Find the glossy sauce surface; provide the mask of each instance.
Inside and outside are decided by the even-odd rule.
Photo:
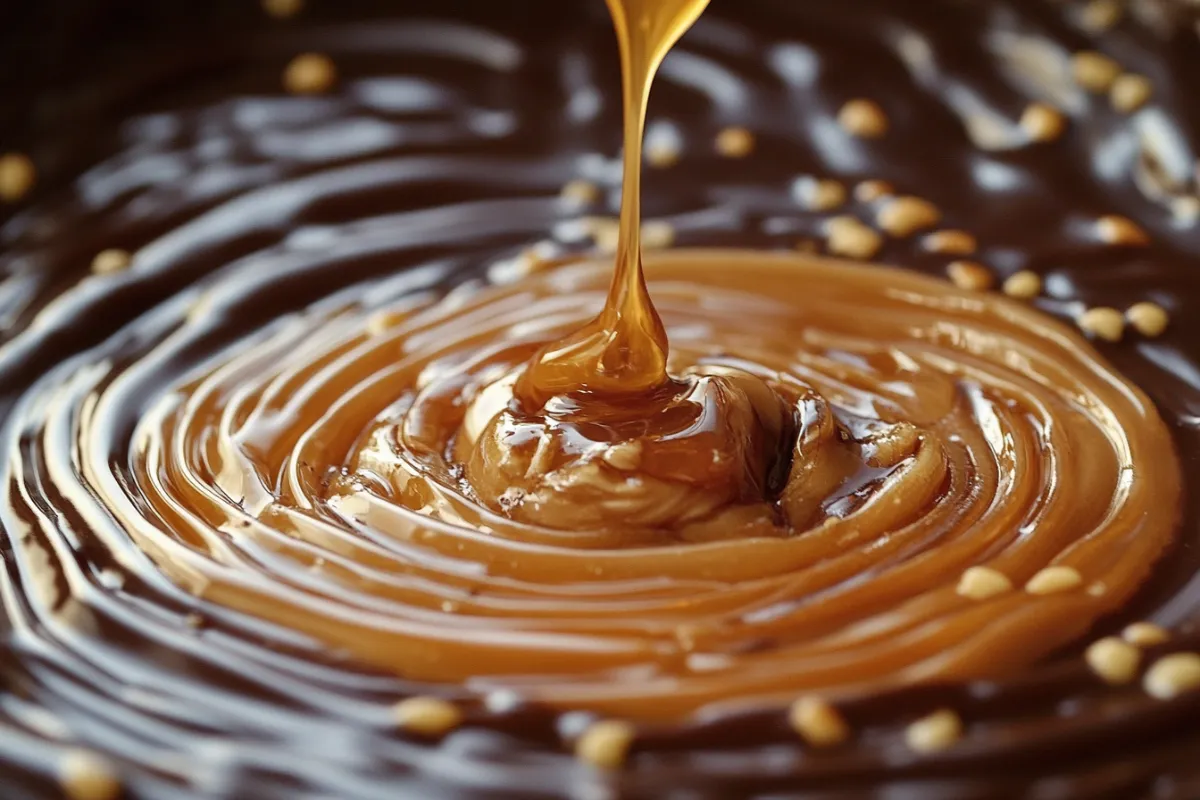
[[[697,389],[661,396],[662,434],[648,446],[617,402],[602,433],[565,403],[551,410],[563,447],[529,483],[535,495],[551,473],[595,493],[590,503],[506,505],[484,488],[498,471],[475,447],[494,419],[473,402],[550,343],[596,319],[609,292],[612,256],[580,257],[580,217],[616,213],[620,177],[615,46],[604,12],[538,8],[548,30],[535,44],[520,22],[478,8],[465,20],[321,21],[268,28],[136,65],[197,75],[194,98],[139,89],[87,126],[108,149],[80,176],[46,174],[47,190],[6,222],[5,473],[5,781],[14,796],[45,796],[59,750],[84,745],[113,760],[134,797],[277,796],[297,788],[344,797],[782,796],[1015,797],[1045,794],[1187,797],[1193,780],[1195,696],[1164,703],[1090,676],[1076,647],[1142,617],[1172,628],[1171,650],[1194,646],[1196,382],[1194,177],[1197,114],[1177,76],[1200,50],[1190,22],[1134,14],[1096,40],[1155,81],[1155,101],[1138,117],[1118,116],[1041,67],[1088,42],[1072,6],[871,3],[712,9],[665,64],[648,138],[681,135],[681,162],[647,178],[648,216],[670,220],[681,244],[734,246],[646,255],[646,276],[671,345],[665,371]],[[935,201],[949,226],[969,229],[998,274],[1033,268],[1047,280],[1039,309],[892,268],[867,268],[784,251],[821,234],[834,213],[874,219],[880,203],[849,198],[839,211],[815,212],[798,202],[809,179],[882,180]],[[1173,312],[1166,337],[1094,348],[1058,316],[1153,297]],[[1071,132],[1058,142],[983,148],[964,118],[1011,119],[1045,90],[1071,110]],[[568,744],[596,713],[638,721],[639,741],[625,771],[604,775],[574,763]],[[855,731],[850,744],[827,752],[805,747],[785,724],[785,702],[803,690],[834,697]],[[462,704],[467,724],[439,743],[397,733],[390,709],[399,697],[435,693]],[[300,48],[329,48],[342,78],[333,97],[277,97],[278,69]],[[902,743],[906,723],[942,706],[964,716],[965,740],[948,753],[917,756]],[[845,99],[863,94],[886,105],[893,133],[878,143],[846,137],[833,120]],[[1012,575],[1017,592],[970,604],[953,592],[963,568],[986,562]],[[888,239],[880,260],[940,274],[948,261],[917,237]],[[1040,597],[1018,587],[1046,564],[1071,564],[1087,579],[1077,593]],[[1091,220],[1119,211],[1151,232],[1148,248],[1098,242]],[[756,131],[756,152],[737,160],[711,154],[712,138],[731,123]],[[79,277],[93,253],[117,245],[137,251],[128,273]],[[672,449],[672,431],[698,437],[732,469],[706,469]],[[590,208],[557,197],[561,186],[582,175],[603,189]],[[65,126],[45,135],[39,161],[80,149]],[[701,409],[746,412],[706,428]],[[511,426],[538,440],[545,415]],[[523,477],[521,448],[505,454]]]

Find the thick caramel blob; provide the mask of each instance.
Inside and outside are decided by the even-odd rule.
[[[1076,332],[1028,307],[910,273],[787,254],[680,250],[646,259],[646,268],[672,347],[668,368],[681,382],[653,396],[655,428],[642,432],[625,406],[552,407],[543,417],[482,397],[522,368],[538,349],[596,316],[612,269],[604,262],[563,265],[507,285],[396,308],[384,329],[346,312],[284,328],[238,348],[209,373],[177,388],[146,414],[138,434],[138,506],[87,459],[82,465],[103,501],[167,577],[208,599],[290,628],[381,669],[477,691],[506,688],[536,700],[646,719],[672,719],[709,707],[789,701],[799,693],[856,694],[899,684],[1009,675],[1079,636],[1130,598],[1173,536],[1181,482],[1167,429],[1144,395],[1112,370]],[[981,601],[955,591],[964,570],[979,564],[998,570],[1017,588]],[[1084,582],[1063,594],[1037,595],[1020,588],[1050,564],[1075,568]],[[598,498],[590,508],[530,504],[558,469],[567,491]],[[528,434],[490,462],[486,442]],[[526,495],[505,510],[502,472]],[[719,405],[728,429],[694,424]],[[727,456],[727,468],[712,464],[713,449]],[[551,450],[539,457],[533,434]],[[622,494],[634,477],[646,485]]]
[[[777,443],[782,441],[787,420],[781,401],[756,376],[737,372],[725,375],[689,375],[638,398],[614,399],[560,395],[532,416],[522,411],[519,403],[511,402],[488,422],[477,439],[461,435],[457,442],[470,453],[462,458],[468,483],[483,503],[517,521],[565,529],[613,527],[678,529],[733,504],[762,499],[769,490],[768,477],[778,462]],[[468,415],[485,413],[487,390],[482,401],[473,404]]]
[[[520,371],[487,386],[469,404],[462,431],[454,439],[455,460],[463,465],[467,484],[481,503],[515,521],[566,530],[611,528],[625,531],[629,543],[667,539],[694,541],[738,535],[769,535],[773,527],[782,533],[828,519],[828,499],[864,491],[863,475],[876,480],[919,466],[932,486],[945,476],[945,454],[932,436],[907,423],[838,421],[823,398],[805,383],[777,374],[757,375],[739,367],[701,361],[687,367],[683,376],[641,396],[607,397],[578,392],[559,395],[530,415],[510,393]]]

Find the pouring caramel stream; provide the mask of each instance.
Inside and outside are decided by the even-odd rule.
[[[623,185],[616,265],[604,309],[596,319],[568,336],[543,348],[517,383],[516,393],[530,410],[538,408],[551,396],[579,390],[610,396],[643,394],[661,386],[667,381],[668,340],[660,318],[647,291],[642,262],[640,235],[642,154],[646,111],[653,79],[666,53],[701,14],[710,0],[607,0],[619,44],[622,75],[624,133]]]

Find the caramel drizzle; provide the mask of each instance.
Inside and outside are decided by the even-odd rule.
[[[668,339],[661,320],[649,295],[644,276],[640,243],[642,154],[646,111],[653,79],[667,52],[707,7],[709,0],[607,0],[620,47],[624,124],[624,154],[622,200],[616,264],[605,307],[598,317],[569,335],[542,348],[516,385],[515,393],[529,411],[539,409],[550,396],[578,391],[611,396],[644,394],[667,382]]]

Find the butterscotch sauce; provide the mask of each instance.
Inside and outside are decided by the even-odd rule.
[[[1074,3],[745,3],[710,9],[662,68],[647,130],[646,257],[637,248],[639,132],[618,159],[621,91],[604,7],[536,1],[546,30],[489,5],[472,10],[385,5],[370,23],[315,0],[287,22],[265,16],[240,39],[229,20],[97,86],[87,103],[44,104],[41,114],[79,115],[46,138],[2,144],[36,163],[38,178],[0,228],[5,326],[0,354],[0,607],[0,796],[331,797],[770,797],[809,792],[840,798],[1186,795],[1194,783],[1198,686],[1197,471],[1180,469],[1200,448],[1194,219],[1195,106],[1163,76],[1184,75],[1200,54],[1193,28],[1132,13],[1095,35]],[[1074,54],[1094,49],[1121,66],[1120,100],[1073,83]],[[622,192],[623,235],[592,250],[576,236],[609,224]],[[291,64],[308,54],[327,65],[325,80],[297,81]],[[1141,74],[1154,80],[1140,107],[1125,96]]]

